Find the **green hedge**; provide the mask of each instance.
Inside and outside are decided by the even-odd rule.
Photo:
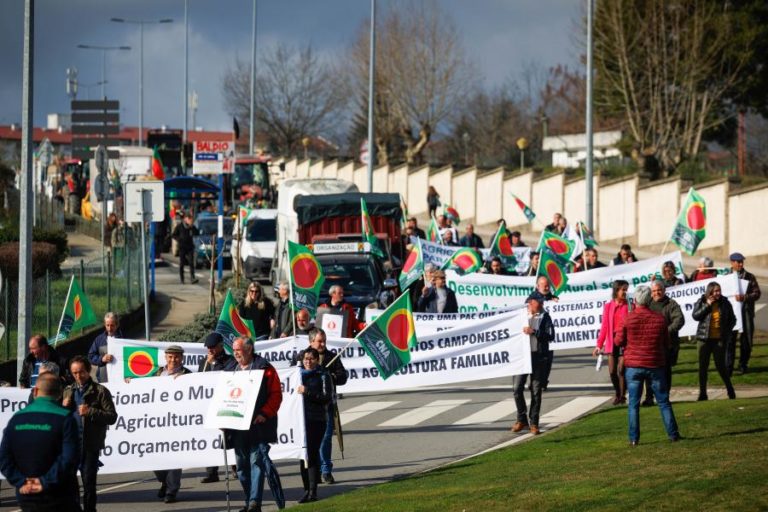
[[[47,269],[57,276],[61,273],[59,254],[57,248],[52,244],[44,242],[32,242],[32,273],[34,278],[44,277]],[[13,280],[17,280],[19,267],[19,242],[7,242],[0,245],[0,270],[5,278]]]

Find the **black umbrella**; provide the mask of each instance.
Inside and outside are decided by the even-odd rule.
[[[265,447],[266,445],[260,443],[259,448],[261,453],[265,475],[273,496],[277,505],[278,509],[285,509],[285,498],[279,474],[273,462],[269,456],[268,451]]]

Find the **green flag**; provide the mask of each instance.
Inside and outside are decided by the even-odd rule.
[[[499,257],[504,267],[508,269],[514,269],[518,263],[511,244],[511,240],[504,221],[501,221],[499,225],[490,248],[490,258]]]
[[[436,221],[433,215],[430,224],[426,233],[427,241],[435,243],[443,243],[442,237],[440,235],[439,229]]]
[[[420,238],[416,238],[416,242],[409,253],[404,264],[399,277],[399,281],[400,289],[404,291],[424,273],[424,265],[423,256]]]
[[[475,272],[481,268],[483,263],[481,256],[476,250],[468,247],[462,247],[455,252],[446,262],[443,266],[443,270],[454,270],[460,275],[468,274]]]
[[[292,297],[292,306],[294,310],[307,309],[312,317],[314,316],[319,300],[320,290],[325,280],[322,268],[310,250],[303,245],[288,241],[288,255]]]
[[[410,294],[406,291],[380,315],[361,332],[356,338],[360,344],[372,360],[379,372],[381,377],[385,380],[411,361],[410,350],[416,343],[415,327],[412,312]]]
[[[691,187],[678,217],[670,240],[689,255],[693,255],[706,234],[706,204],[704,198],[700,195]]]
[[[235,338],[241,337],[253,339],[255,331],[252,321],[248,319],[241,318],[232,296],[231,289],[228,290],[215,330],[223,336],[226,345],[230,348]]]
[[[579,230],[579,232],[583,245],[588,248],[593,248],[599,245],[594,236],[593,232],[582,221],[577,223]]]
[[[536,216],[534,212],[521,200],[515,195],[510,193],[518,207],[520,208],[527,219],[530,222],[534,220]]]
[[[551,251],[553,255],[561,260],[563,267],[572,257],[576,246],[575,242],[548,231],[544,231],[542,234],[537,251],[542,251],[543,248],[547,248]]]
[[[54,347],[58,343],[67,340],[73,330],[81,330],[85,328],[98,323],[99,321],[85,293],[82,291],[76,278],[72,276],[67,297],[62,314],[57,334],[53,342]]]
[[[243,226],[244,227],[249,216],[254,209],[242,206],[239,206],[238,211],[238,218],[240,222],[241,230]]]
[[[155,373],[160,366],[158,358],[158,347],[131,347],[125,346],[123,349],[123,357],[124,365],[123,370],[125,378],[141,378],[151,376]]]
[[[363,241],[368,242],[371,248],[371,252],[381,258],[385,257],[384,253],[381,248],[378,238],[375,236],[375,232],[371,217],[368,212],[366,203],[364,198],[361,196],[361,215],[362,235]]]
[[[555,295],[559,294],[567,284],[568,280],[564,261],[559,258],[552,250],[547,247],[543,247],[540,252],[539,265],[537,272],[537,276],[542,275],[546,276],[550,284]]]

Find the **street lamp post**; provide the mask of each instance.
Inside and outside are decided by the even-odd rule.
[[[131,50],[131,46],[108,46],[98,45],[78,44],[77,48],[81,49],[98,50],[102,52],[102,64],[100,85],[102,86],[102,98],[106,98],[106,93],[105,86],[107,82],[106,79],[106,53],[109,51],[124,51]]]
[[[520,137],[516,142],[517,147],[520,151],[520,170],[524,169],[524,154],[529,144],[528,140],[524,137]]]
[[[143,41],[144,25],[149,24],[155,24],[170,23],[174,21],[172,19],[148,20],[141,20],[121,18],[111,18],[111,22],[122,23],[128,23],[140,25],[140,56],[139,91],[139,124],[138,145],[141,146],[143,141]]]

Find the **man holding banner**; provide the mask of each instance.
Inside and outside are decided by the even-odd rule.
[[[274,367],[261,356],[254,354],[254,344],[249,338],[236,338],[233,343],[233,351],[236,362],[233,371],[243,371],[262,370],[263,374],[249,430],[226,430],[227,445],[233,447],[235,451],[238,477],[245,493],[246,506],[240,512],[260,511],[262,499],[268,453],[270,448],[269,443],[277,443],[277,416],[282,400],[282,392],[280,380]]]
[[[530,409],[527,409],[524,393],[528,375],[517,375],[513,377],[513,390],[517,411],[517,420],[512,428],[512,432],[519,432],[524,429],[529,428],[532,435],[539,435],[539,417],[543,384],[548,377],[549,343],[555,340],[555,333],[553,323],[548,313],[543,310],[543,302],[541,294],[535,292],[527,298],[528,309],[527,320],[522,332],[529,336],[531,359],[531,398]]]

